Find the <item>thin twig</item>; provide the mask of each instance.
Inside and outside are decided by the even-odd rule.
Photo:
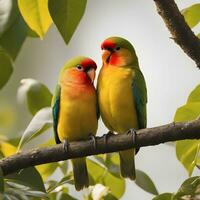
[[[156,4],[157,10],[160,15],[163,19],[172,36],[173,40],[180,46],[187,55],[195,61],[198,68],[200,69],[200,41],[197,36],[196,36],[185,21],[184,17],[181,14],[174,0],[154,0],[155,4]]]

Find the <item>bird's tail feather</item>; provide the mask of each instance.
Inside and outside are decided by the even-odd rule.
[[[131,149],[129,150],[121,151],[119,152],[120,160],[120,166],[121,176],[125,178],[130,178],[131,180],[135,180],[136,176],[135,169],[135,163],[134,159],[135,153],[135,149]]]
[[[80,158],[72,159],[73,172],[74,176],[74,181],[76,190],[79,191],[84,188],[89,186],[89,181],[87,169],[86,162],[86,158],[84,157],[82,158]]]

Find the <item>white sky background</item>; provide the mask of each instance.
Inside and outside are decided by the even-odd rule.
[[[85,55],[94,59],[98,65],[98,71],[101,66],[101,53],[100,44],[107,37],[116,35],[124,37],[134,44],[139,60],[140,66],[145,76],[148,90],[148,127],[150,127],[172,122],[175,111],[178,107],[184,104],[190,91],[200,82],[200,72],[196,68],[192,60],[170,39],[170,35],[161,18],[156,11],[155,5],[153,1],[139,0],[108,0],[88,0],[88,3],[85,14],[69,45],[67,47],[55,27],[51,28],[45,37],[43,41],[36,39],[27,39],[17,59],[14,73],[6,88],[17,87],[21,78],[34,78],[39,80],[44,83],[53,91],[57,81],[59,70],[68,59],[74,56],[81,55]],[[160,146],[142,148],[136,158],[136,167],[148,173],[155,183],[160,192],[172,192],[176,191],[182,182],[187,178],[187,174],[180,163],[176,159],[174,148],[167,145],[158,145]],[[134,183],[129,181],[127,187],[126,193],[122,199],[150,200],[152,196],[136,187]],[[181,9],[187,6],[200,1],[184,0],[178,0],[177,3]],[[106,129],[100,123],[99,134],[105,133]]]

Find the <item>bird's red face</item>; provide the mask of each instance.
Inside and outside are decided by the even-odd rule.
[[[113,63],[113,60],[114,62],[116,58],[115,55],[113,59],[113,54],[116,48],[116,45],[113,41],[109,40],[105,40],[101,45],[101,49],[103,50],[102,59],[104,62],[109,63]]]
[[[119,67],[127,65],[131,63],[133,58],[131,52],[127,49],[121,46],[115,41],[110,39],[106,39],[101,45],[101,49],[103,50],[102,59],[104,63],[115,66],[119,66]]]
[[[97,68],[97,66],[95,62],[91,59],[87,58],[77,63],[73,66],[65,70],[65,71],[62,76],[61,81],[62,82],[66,84],[72,83],[77,84],[82,84],[89,85],[93,84],[95,77],[95,72]]]

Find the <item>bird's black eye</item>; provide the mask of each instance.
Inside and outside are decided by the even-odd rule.
[[[80,71],[83,71],[84,70],[82,66],[79,64],[77,66],[76,64],[76,69]]]
[[[116,48],[117,51],[121,49],[120,48],[119,46],[117,47]]]

